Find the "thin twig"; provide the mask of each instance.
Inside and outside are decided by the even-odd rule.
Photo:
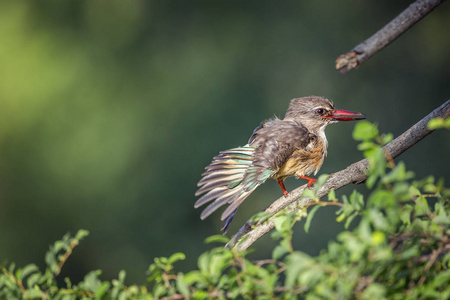
[[[392,158],[395,158],[434,131],[427,128],[428,122],[433,118],[450,116],[450,100],[447,101],[425,117],[405,132],[385,146],[384,149],[389,153]],[[368,161],[365,159],[351,165],[345,169],[330,175],[328,179],[325,183],[317,192],[317,196],[319,199],[324,196],[328,195],[331,189],[337,190],[342,187],[352,183],[357,184],[365,181],[368,177],[367,172],[369,166]],[[239,251],[243,251],[249,247],[257,240],[274,228],[274,216],[264,219],[256,223],[247,221],[225,247],[233,248]],[[282,196],[268,207],[266,211],[274,214],[286,208],[290,212],[297,210],[314,201],[308,198],[301,198],[303,191],[307,186],[306,184],[292,191],[286,196]]]
[[[446,242],[449,240],[447,239],[449,238],[445,237],[442,242],[438,248],[433,250],[432,253],[432,254],[425,267],[424,272],[420,279],[419,278],[418,284],[419,286],[423,284],[425,281],[428,273],[430,269],[435,262],[436,260],[443,251],[444,251]]]
[[[396,167],[395,163],[393,158],[387,150],[383,149],[384,155],[389,164],[389,165],[391,169],[395,169]]]
[[[64,264],[67,260],[68,258],[71,254],[73,249],[79,244],[79,240],[78,239],[74,239],[70,244],[69,247],[62,257],[60,261],[59,260],[58,268],[54,273],[55,276],[59,275],[60,272]]]
[[[4,273],[12,279],[19,287],[23,294],[26,294],[26,290],[23,285],[21,281],[17,278],[10,272],[5,268],[3,267],[2,269],[3,273]]]
[[[336,68],[339,73],[345,73],[354,68],[358,68],[361,63],[365,61],[392,42],[417,22],[419,21],[445,0],[417,0],[390,22],[369,38],[358,45],[348,52],[339,56],[336,61]]]

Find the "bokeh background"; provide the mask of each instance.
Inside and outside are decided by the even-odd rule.
[[[198,254],[212,247],[203,243],[206,237],[218,233],[221,225],[219,212],[200,222],[200,210],[194,208],[196,184],[204,168],[219,151],[245,144],[253,129],[263,120],[276,115],[282,118],[291,98],[309,95],[322,95],[334,100],[337,107],[366,113],[369,120],[378,124],[381,132],[392,132],[396,137],[450,97],[450,3],[444,3],[400,38],[357,69],[341,76],[334,70],[334,60],[379,29],[409,5],[411,1],[380,0],[376,1],[193,1],[95,0],[91,1],[1,1],[0,6],[0,261],[16,262],[19,266],[32,263],[44,266],[44,254],[49,245],[67,233],[86,228],[91,233],[74,252],[60,276],[70,276],[75,283],[89,270],[102,269],[104,279],[115,278],[121,269],[127,270],[129,283],[144,283],[147,266],[158,256],[166,256],[179,251],[187,253],[187,260],[178,264],[183,271],[194,268]],[[431,135],[400,157],[419,178],[432,174],[449,178],[448,154],[450,147],[448,132],[441,130]],[[303,233],[302,222],[295,227],[295,248],[315,255],[343,228],[335,219],[335,208],[327,207],[318,211],[308,234]],[[351,136],[354,123],[334,124],[328,128],[329,155],[320,173],[333,173],[362,158]],[[230,229],[232,234],[253,214],[260,211],[282,194],[275,180],[270,180],[256,191],[242,206]],[[269,257],[274,243],[268,236],[256,243],[255,258]],[[288,179],[287,188],[292,189],[305,182]],[[347,193],[356,187],[347,187],[337,194]]]

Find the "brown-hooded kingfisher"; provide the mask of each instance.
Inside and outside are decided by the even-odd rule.
[[[285,196],[288,194],[283,182],[287,177],[296,176],[308,180],[309,187],[317,180],[306,176],[312,173],[317,174],[327,154],[327,147],[328,143],[325,134],[326,125],[340,121],[348,121],[365,119],[365,114],[334,108],[333,102],[318,95],[292,99],[284,119],[275,118],[264,121],[256,128],[245,146],[234,148],[220,152],[206,168],[202,178],[198,183],[199,188],[195,195],[205,194],[195,202],[195,208],[211,202],[201,213],[201,219],[204,219],[225,204],[229,204],[220,219],[224,221],[222,231],[226,232],[239,206],[255,189],[269,178],[277,180]]]

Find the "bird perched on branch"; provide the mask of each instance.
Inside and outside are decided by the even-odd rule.
[[[194,203],[196,208],[212,201],[200,214],[203,220],[223,205],[229,204],[220,219],[224,221],[222,231],[226,232],[239,206],[255,189],[269,178],[277,180],[285,196],[288,194],[283,182],[287,177],[296,176],[308,180],[309,187],[317,180],[306,176],[312,173],[316,174],[321,167],[327,154],[327,141],[324,130],[327,125],[339,121],[348,121],[365,119],[365,115],[357,112],[335,109],[331,101],[322,97],[311,96],[292,99],[284,119],[275,118],[264,121],[256,128],[245,146],[234,148],[220,152],[206,168],[202,178],[198,183],[199,188],[196,192],[196,196],[206,193]]]

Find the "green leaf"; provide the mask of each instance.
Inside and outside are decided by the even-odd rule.
[[[59,240],[61,241],[56,241],[54,244],[54,253],[61,251],[65,250],[64,251],[68,249],[70,243],[66,240]]]
[[[111,284],[109,282],[105,281],[106,282],[102,282],[100,286],[95,290],[95,293],[96,299],[100,299],[107,293],[109,288],[110,288]]]
[[[176,286],[179,291],[184,295],[186,296],[189,295],[190,291],[189,290],[189,286],[184,279],[184,275],[182,273],[178,273],[178,275],[176,281]]]
[[[378,131],[377,126],[367,121],[359,121],[356,125],[353,132],[353,138],[358,141],[366,141],[371,140],[378,136]]]
[[[27,291],[25,299],[45,299],[46,297],[42,291],[38,289],[29,289]]]
[[[406,175],[406,171],[405,164],[402,162],[400,162],[395,169],[392,170],[383,177],[382,182],[384,183],[388,183],[390,182],[404,180]]]
[[[171,255],[168,259],[168,264],[171,265],[180,260],[185,260],[186,258],[186,257],[184,253],[178,252],[179,253],[175,253]]]
[[[87,274],[84,278],[84,280],[83,282],[86,289],[90,291],[95,293],[96,290],[100,287],[101,283],[101,282],[98,278],[98,277],[101,273],[102,272],[98,270],[96,271],[92,271]]]
[[[159,299],[160,298],[165,295],[166,295],[167,291],[167,288],[165,286],[158,284],[154,286],[153,291],[155,298]]]
[[[365,288],[362,294],[361,299],[371,300],[373,299],[377,299],[381,300],[382,299],[386,299],[387,288],[381,284],[375,283],[371,284]]]
[[[311,222],[313,217],[316,212],[320,207],[319,205],[315,205],[308,213],[304,226],[304,229],[306,233],[308,233]]]
[[[402,200],[400,201],[406,202],[410,201],[409,192],[409,184],[406,182],[402,181],[395,183],[395,184],[392,191],[396,198]]]
[[[374,231],[371,236],[371,240],[370,242],[372,246],[376,246],[381,244],[385,242],[386,241],[386,237],[384,233],[380,231]]]
[[[196,290],[193,294],[193,296],[192,294],[193,299],[209,299],[210,297],[208,293],[208,292],[201,290]]]
[[[376,181],[378,178],[377,174],[373,174],[369,175],[369,176],[366,181],[366,186],[370,189],[372,189],[376,182]]]
[[[411,198],[416,196],[420,196],[421,194],[420,190],[416,187],[411,185],[409,188],[409,195]]]
[[[368,198],[369,203],[376,207],[382,208],[391,207],[395,204],[396,200],[392,192],[387,190],[379,189],[370,194],[369,199]]]
[[[119,272],[118,279],[121,284],[125,284],[124,283],[126,276],[126,271],[124,270],[122,270]]]
[[[299,278],[298,280],[301,285],[308,286],[314,286],[318,282],[323,279],[324,271],[319,268],[308,268],[299,274]]]
[[[185,274],[184,273],[183,280],[186,284],[190,286],[196,283],[206,282],[204,276],[202,276],[201,272],[200,272],[196,270]]]
[[[393,140],[393,134],[391,133],[387,133],[389,134],[383,134],[381,137],[382,141],[382,145],[386,145],[387,144]]]
[[[289,252],[291,251],[291,247],[292,247],[290,238],[285,238],[281,240],[280,245],[282,247],[287,251]]]
[[[369,222],[365,219],[363,219],[360,223],[357,229],[358,235],[361,240],[368,244],[371,240],[372,234],[372,230],[371,230]]]
[[[357,149],[361,151],[365,151],[373,148],[377,145],[375,144],[371,141],[365,141],[363,142],[359,144],[358,143]]]
[[[75,236],[75,239],[80,240],[81,240],[85,237],[89,235],[89,231],[87,230],[85,230],[81,229],[80,231],[79,229]]]
[[[219,279],[223,269],[227,266],[228,266],[228,262],[230,261],[228,255],[224,255],[224,253],[217,253],[213,255],[212,255],[210,260],[209,263],[209,269],[210,273],[215,281]]]
[[[439,215],[434,218],[434,222],[437,224],[448,225],[450,225],[450,216],[448,215]]]
[[[208,271],[209,259],[210,259],[209,256],[210,256],[208,252],[204,252],[206,253],[201,254],[198,259],[198,266],[201,271],[206,272]]]
[[[272,257],[274,260],[278,260],[282,258],[285,254],[289,253],[288,249],[285,248],[285,247],[278,245],[274,248],[274,249],[272,253]]]
[[[311,263],[311,257],[304,253],[299,252],[295,252],[293,253],[287,257],[286,270],[286,278],[285,285],[288,287],[293,287],[296,282],[298,278],[301,273],[305,268],[305,267]]]
[[[410,259],[419,255],[420,253],[418,245],[413,245],[409,248],[408,248],[401,253],[400,256],[401,258],[406,260]]]
[[[429,130],[433,130],[445,127],[445,122],[443,118],[433,118],[428,122],[427,127]]]
[[[290,230],[290,222],[291,218],[288,217],[290,216],[285,215],[281,215],[276,217],[275,216],[274,221],[275,229],[279,232],[284,232],[288,230]]]
[[[301,198],[306,198],[315,199],[316,197],[313,191],[307,188],[303,191]]]
[[[346,216],[344,213],[341,213],[341,214],[337,216],[336,221],[339,222],[343,222],[341,221],[345,220]]]
[[[347,217],[344,227],[346,228],[344,229],[348,229],[351,223],[354,219],[354,218],[358,216],[358,212],[356,211],[354,212],[350,215]]]
[[[30,264],[26,266],[21,270],[21,271],[19,275],[16,275],[16,276],[20,282],[21,281],[26,277],[33,273],[38,271],[38,267],[34,264]]]
[[[268,217],[272,215],[272,213],[265,211],[261,211],[252,216],[249,220],[249,222],[257,222],[264,218]]]
[[[416,201],[415,208],[415,214],[418,216],[426,215],[427,214],[429,210],[428,205],[428,203],[425,197],[418,197]]]
[[[334,188],[332,188],[328,194],[328,200],[333,202],[337,202],[339,200],[336,197]]]
[[[58,268],[58,263],[56,258],[53,252],[52,253],[52,249],[51,249],[46,253],[45,257],[45,261],[47,265],[50,269],[53,272],[57,270]]]
[[[27,283],[28,287],[32,287],[36,284],[37,284],[40,279],[42,275],[43,274],[37,273],[33,273],[35,274],[31,274],[27,279]]]
[[[448,270],[443,270],[442,272],[437,275],[433,282],[434,287],[447,286],[450,281],[450,270],[446,269]]]
[[[324,185],[327,180],[329,176],[328,174],[324,174],[320,175],[314,185],[315,192],[316,194],[318,190]]]
[[[383,214],[380,210],[376,209],[370,209],[366,212],[368,212],[368,218],[371,222],[375,229],[378,230],[383,231],[388,230],[389,226],[389,222],[388,222]]]
[[[228,237],[224,235],[218,235],[220,234],[216,235],[210,236],[205,239],[205,243],[207,244],[214,243],[218,243],[225,244],[229,242],[229,238]]]
[[[414,208],[410,205],[408,204],[404,206],[403,206],[400,211],[400,220],[405,224],[410,225],[411,223],[411,213],[413,209]]]
[[[364,206],[364,199],[363,195],[358,192],[355,189],[350,196],[350,202],[354,209],[360,211]]]

